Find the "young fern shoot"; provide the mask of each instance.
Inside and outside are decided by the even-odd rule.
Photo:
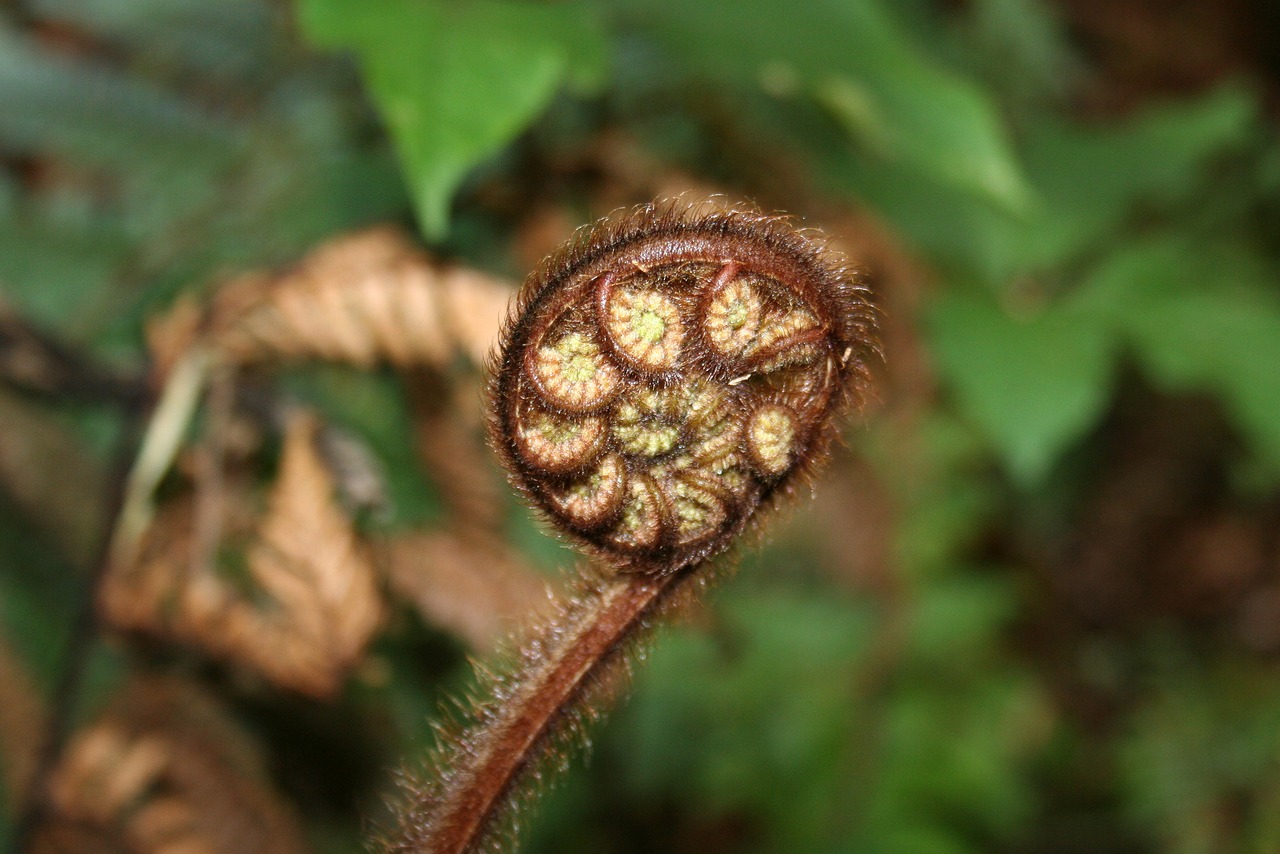
[[[491,438],[514,484],[556,530],[573,540],[592,560],[557,613],[525,634],[504,673],[482,675],[482,696],[455,730],[442,735],[433,782],[407,785],[399,831],[386,850],[446,854],[506,850],[521,809],[542,778],[566,763],[569,748],[627,678],[628,661],[654,625],[696,600],[717,574],[719,556],[768,510],[789,497],[819,465],[838,430],[837,413],[862,401],[876,345],[873,310],[847,263],[818,235],[753,209],[651,204],[589,227],[532,273],[519,295],[495,356],[490,386]]]

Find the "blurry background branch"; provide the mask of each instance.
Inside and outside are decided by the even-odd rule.
[[[11,307],[0,301],[0,383],[17,390],[51,400],[78,403],[106,403],[128,406],[140,404],[145,394],[145,387],[141,375],[128,375],[110,370],[81,353],[35,328],[13,311]]]

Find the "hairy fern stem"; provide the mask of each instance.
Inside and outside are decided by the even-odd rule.
[[[563,767],[574,744],[625,682],[635,649],[658,623],[697,598],[725,563],[719,559],[768,511],[787,500],[824,459],[837,431],[835,415],[848,404],[860,402],[876,347],[871,307],[848,265],[820,236],[749,208],[649,205],[587,228],[531,275],[517,298],[490,368],[490,437],[514,485],[553,527],[595,559],[558,612],[527,636],[506,675],[481,675],[481,699],[465,714],[466,724],[443,732],[432,783],[409,784],[399,832],[387,845],[388,851],[452,854],[507,850],[522,806],[542,779]]]
[[[665,619],[700,579],[698,566],[656,577],[630,575],[600,578],[525,642],[517,672],[505,677],[490,676],[493,699],[480,709],[472,726],[444,742],[437,783],[415,793],[399,837],[388,849],[392,851],[450,854],[488,850],[504,841],[504,831],[514,831],[512,809],[524,793],[520,789],[566,761],[570,742],[586,736],[582,729],[628,677],[628,661],[653,628]]]

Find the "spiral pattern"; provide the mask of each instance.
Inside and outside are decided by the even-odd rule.
[[[830,441],[836,408],[860,392],[874,346],[871,308],[843,261],[819,240],[792,228],[785,220],[750,211],[650,206],[592,227],[529,277],[498,352],[491,391],[493,438],[516,483],[557,527],[621,570],[666,573],[721,552],[762,507],[789,491],[796,476],[810,469]]]

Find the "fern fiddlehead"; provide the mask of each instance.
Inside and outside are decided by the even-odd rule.
[[[444,739],[437,760],[437,779],[409,791],[395,851],[458,852],[494,850],[513,818],[523,785],[565,761],[566,747],[627,676],[628,654],[653,625],[692,600],[713,578],[716,560],[762,512],[795,491],[795,484],[819,464],[837,431],[836,412],[861,398],[876,345],[869,301],[845,262],[821,238],[754,210],[650,205],[586,229],[530,276],[517,300],[492,366],[490,436],[513,481],[556,530],[572,538],[593,560],[560,610],[523,640],[506,675],[490,677],[485,698],[471,710],[469,723]]]
[[[558,529],[568,532],[604,563],[637,573],[668,573],[724,550],[761,506],[788,491],[794,477],[810,469],[830,440],[837,410],[865,371],[870,322],[865,299],[842,262],[782,220],[736,209],[699,218],[683,211],[645,208],[614,224],[600,225],[543,265],[527,284],[505,340],[493,382],[494,440],[516,482]]]

